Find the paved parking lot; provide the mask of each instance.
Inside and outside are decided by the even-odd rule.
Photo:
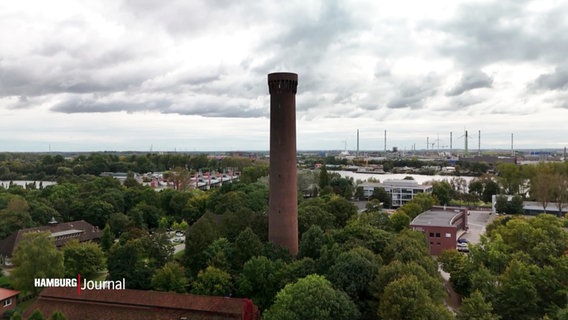
[[[492,222],[495,218],[495,214],[492,214],[488,211],[469,211],[468,222],[469,230],[462,234],[459,238],[466,239],[471,243],[480,243],[480,235],[484,233],[486,225]]]

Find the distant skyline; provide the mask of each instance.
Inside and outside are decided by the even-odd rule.
[[[384,130],[387,130],[387,149],[426,149],[426,139],[447,150],[451,130],[454,149],[464,149],[464,130],[469,130],[469,150],[477,150],[477,133],[481,130],[481,149],[509,149],[513,132],[515,149],[564,148],[568,140],[568,2],[550,0],[470,1],[279,1],[160,1],[143,0],[32,1],[0,2],[0,151],[24,152],[71,151],[211,151],[269,150],[269,98],[266,74],[281,71],[298,72],[297,117],[297,150],[329,150],[356,149],[356,129],[360,131],[360,150],[384,150]]]

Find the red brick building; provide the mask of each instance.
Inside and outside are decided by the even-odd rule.
[[[18,296],[20,292],[3,288],[0,288],[0,315],[9,310],[15,309],[17,304],[17,296]]]
[[[437,207],[437,206],[419,215],[410,223],[410,227],[414,230],[423,232],[429,244],[430,254],[435,255],[440,255],[444,250],[455,249],[458,235],[459,232],[467,230],[468,223],[467,219],[469,211],[465,208],[453,207]]]
[[[202,320],[260,320],[260,315],[258,309],[250,299],[238,298],[230,298],[214,296],[202,296],[198,295],[126,289],[122,290],[85,290],[78,294],[76,288],[52,288],[44,288],[34,303],[27,308],[24,316],[29,317],[37,308],[47,320],[55,311],[61,311],[68,320]]]

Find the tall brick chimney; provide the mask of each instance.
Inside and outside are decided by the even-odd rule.
[[[270,144],[269,193],[269,241],[287,249],[291,254],[296,255],[298,251],[298,223],[297,190],[296,143],[296,137],[295,96],[297,91],[298,77],[296,73],[272,73],[267,75],[270,97]]]

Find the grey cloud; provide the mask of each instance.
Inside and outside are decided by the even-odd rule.
[[[459,82],[451,89],[445,94],[448,96],[455,96],[460,95],[467,91],[479,88],[491,88],[493,83],[493,79],[486,74],[480,71],[471,71],[473,72],[464,73],[461,78]]]
[[[438,88],[440,81],[439,77],[436,75],[430,74],[420,79],[416,79],[401,83],[398,86],[398,91],[394,97],[387,103],[387,107],[393,109],[407,108],[417,109],[423,107],[425,100],[434,96],[437,94]]]
[[[507,1],[473,3],[462,6],[457,15],[453,20],[443,24],[429,23],[425,22],[424,27],[437,29],[445,33],[450,38],[438,49],[442,54],[454,57],[457,63],[468,68],[478,67],[502,61],[529,61],[544,60],[554,62],[560,62],[566,59],[564,52],[568,49],[568,35],[565,31],[567,27],[565,20],[566,7],[536,15],[526,8],[528,1],[511,0]]]
[[[563,90],[568,88],[568,66],[564,66],[560,67],[557,67],[553,73],[540,75],[530,86],[530,88],[538,90]]]
[[[51,107],[51,110],[56,112],[65,113],[99,113],[118,112],[122,111],[130,113],[136,112],[151,111],[167,114],[194,115],[200,115],[206,117],[233,117],[237,118],[254,117],[266,117],[268,112],[265,108],[256,108],[248,103],[248,101],[237,98],[228,98],[220,99],[217,97],[192,97],[184,101],[176,101],[166,98],[150,98],[144,99],[144,102],[132,102],[125,98],[117,99],[97,97],[72,97]]]

